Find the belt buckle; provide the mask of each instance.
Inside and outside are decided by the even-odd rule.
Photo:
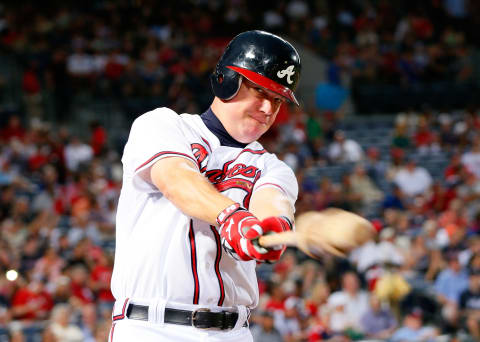
[[[191,326],[198,329],[202,329],[206,330],[211,329],[215,329],[213,328],[208,328],[198,327],[195,325],[195,321],[197,318],[196,316],[197,312],[208,312],[212,311],[208,308],[200,308],[192,311],[191,318]]]

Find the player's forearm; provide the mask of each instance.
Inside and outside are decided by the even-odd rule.
[[[252,196],[249,209],[257,218],[261,220],[273,216],[286,216],[293,222],[294,215],[294,211],[292,205],[283,192],[275,188],[271,187],[265,187],[256,191]]]
[[[157,162],[151,169],[150,174],[152,181],[163,194],[169,200],[186,215],[200,219],[211,224],[216,224],[216,218],[221,211],[235,202],[218,192],[210,182],[202,175],[198,171],[192,162],[183,158],[172,157],[163,159]]]

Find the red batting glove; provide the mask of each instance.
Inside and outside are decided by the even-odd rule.
[[[217,218],[217,222],[220,226],[220,233],[223,247],[231,256],[238,260],[239,259],[244,261],[255,260],[259,262],[271,262],[278,261],[285,250],[286,246],[278,246],[274,248],[267,248],[261,247],[258,243],[258,238],[263,235],[269,232],[282,232],[291,229],[291,225],[288,219],[281,217],[271,217],[264,220],[260,221],[252,214],[238,204],[234,204],[221,212]]]
[[[260,222],[261,231],[250,229],[245,235],[246,239],[250,240],[254,248],[258,250],[259,249],[263,252],[261,261],[266,262],[275,262],[279,260],[286,249],[286,245],[281,245],[270,248],[266,248],[262,247],[258,244],[258,238],[263,235],[270,233],[280,233],[286,231],[292,230],[292,225],[289,219],[280,215],[279,217],[269,217],[265,219]]]
[[[220,233],[223,249],[236,259],[245,261],[254,260],[261,256],[257,253],[251,253],[255,251],[251,246],[251,242],[245,238],[244,233],[251,229],[255,229],[260,222],[255,216],[245,209],[240,207],[241,206],[237,203],[228,207],[219,214],[217,218],[217,222],[220,227]]]

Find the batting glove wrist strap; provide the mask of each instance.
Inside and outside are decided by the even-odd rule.
[[[244,210],[246,209],[241,208],[241,207],[239,203],[234,203],[226,208],[220,212],[216,219],[217,224],[220,226],[225,223],[226,220],[235,212],[240,209]]]
[[[284,231],[292,231],[293,229],[293,222],[286,216],[281,216],[277,217],[281,220],[282,220],[282,224],[284,227]]]

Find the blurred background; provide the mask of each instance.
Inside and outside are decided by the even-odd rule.
[[[141,113],[165,105],[179,112],[203,113],[213,99],[208,78],[227,42],[241,31],[260,28],[280,35],[292,42],[302,56],[303,72],[298,91],[301,107],[283,107],[273,128],[260,140],[268,150],[275,153],[297,173],[300,189],[296,213],[334,206],[360,213],[372,221],[378,233],[377,238],[343,259],[326,256],[318,262],[290,249],[279,263],[257,267],[262,300],[250,319],[255,341],[480,341],[480,53],[479,46],[480,2],[472,0],[285,0],[269,1],[229,0],[153,1],[145,0],[37,2],[0,2],[0,341],[108,341],[113,297],[109,289],[114,254],[115,212],[122,178],[121,156],[131,122]]]

